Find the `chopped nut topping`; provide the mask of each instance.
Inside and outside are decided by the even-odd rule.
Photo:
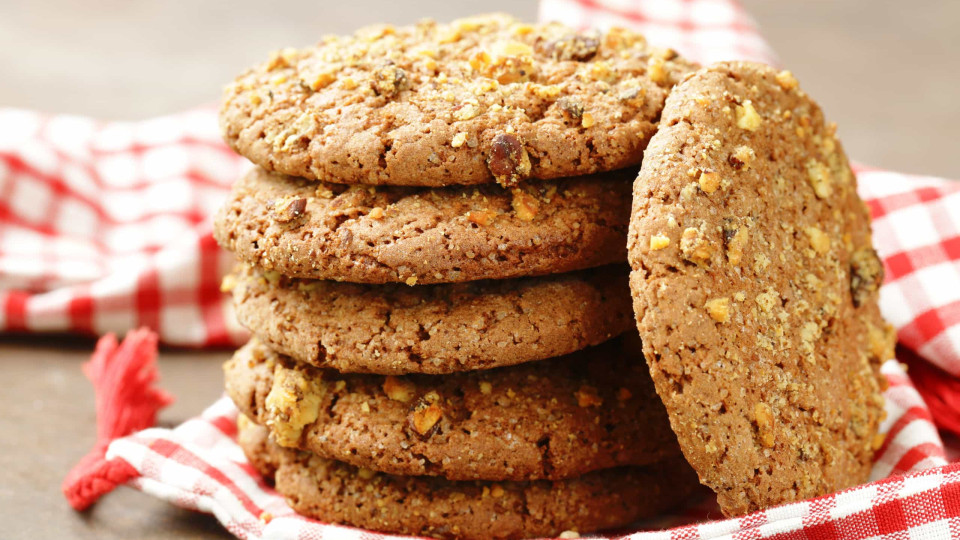
[[[649,246],[650,250],[654,251],[666,248],[670,243],[670,238],[662,234],[657,234],[650,237]]]
[[[413,408],[409,417],[409,424],[417,434],[424,438],[431,436],[439,427],[439,421],[443,416],[442,410],[438,403],[429,401],[426,396],[419,400]]]
[[[575,396],[580,407],[598,407],[602,405],[603,401],[597,394],[596,388],[586,385],[582,385],[579,390],[575,392]]]
[[[742,259],[744,247],[745,247],[749,238],[749,233],[747,228],[739,225],[732,219],[725,219],[723,227],[724,239],[726,246],[726,252],[728,261],[733,265],[739,265]]]
[[[271,513],[264,511],[259,515],[259,519],[262,523],[267,524],[268,524],[273,520],[273,516]]]
[[[711,317],[711,318],[720,323],[725,323],[729,321],[730,315],[730,298],[722,297],[708,300],[705,305],[705,308]]]
[[[376,472],[370,469],[359,467],[357,473],[359,477],[364,480],[369,480],[373,478],[376,474]]]
[[[821,199],[826,199],[832,195],[832,178],[828,167],[824,163],[812,158],[806,162],[806,167],[810,184],[812,186],[817,197]]]
[[[583,116],[584,111],[584,107],[578,100],[568,97],[558,99],[557,104],[567,119],[578,120]]]
[[[708,262],[712,254],[713,250],[709,243],[698,229],[690,227],[685,229],[681,235],[680,248],[684,258],[698,264],[702,264]]]
[[[385,393],[389,398],[399,402],[408,403],[414,398],[416,390],[415,384],[407,379],[403,379],[393,376],[387,376],[382,386]]]
[[[368,214],[368,216],[374,219],[380,220],[384,218],[385,213],[383,207],[374,207]]]
[[[313,91],[317,91],[333,83],[336,79],[335,72],[327,71],[318,74],[314,79],[306,85]]]
[[[704,171],[700,174],[699,185],[701,190],[708,194],[712,193],[720,187],[721,181],[719,173],[712,171]]]
[[[411,276],[405,280],[405,283],[409,286],[413,286],[417,284],[418,278],[417,276]]]
[[[481,394],[488,395],[492,392],[492,384],[486,381],[482,381],[479,383],[479,387]]]
[[[559,538],[562,539],[577,539],[581,537],[577,531],[573,530],[568,530],[560,533]]]
[[[496,179],[498,183],[505,187],[511,187],[529,176],[532,168],[530,160],[524,145],[519,136],[509,133],[501,133],[494,137],[487,161],[488,168]]]
[[[758,428],[758,433],[761,444],[765,447],[771,448],[775,445],[774,424],[774,417],[773,412],[770,406],[764,403],[757,403],[754,412],[755,417]]]
[[[759,127],[762,122],[762,118],[757,112],[754,107],[751,100],[745,100],[742,105],[738,105],[735,110],[736,116],[736,122],[738,127],[751,131],[755,131]]]
[[[798,88],[798,82],[791,72],[787,70],[783,70],[776,75],[776,80],[779,85],[785,90],[789,91]]]
[[[595,125],[595,120],[592,114],[588,113],[584,113],[581,120],[581,125],[585,128],[589,128]]]
[[[271,213],[274,220],[283,223],[287,223],[303,215],[308,201],[304,198],[298,197],[287,197],[273,201]]]
[[[478,102],[467,102],[455,107],[452,114],[454,118],[459,121],[463,121],[471,119],[479,115],[480,113],[480,108]]]
[[[749,147],[741,145],[736,148],[727,161],[735,168],[733,169],[742,170],[748,170],[756,156],[756,155],[753,149]]]
[[[467,139],[467,133],[463,132],[459,132],[451,139],[451,147],[458,148],[464,145]]]
[[[805,229],[805,231],[815,252],[822,255],[830,251],[831,243],[829,236],[821,230],[813,225]]]
[[[405,71],[389,62],[388,64],[374,71],[374,79],[372,85],[375,92],[379,95],[391,98],[395,96],[410,86],[410,82]]]
[[[883,267],[875,251],[871,248],[865,248],[854,252],[851,257],[851,291],[853,306],[859,307],[868,301],[871,296],[879,289],[884,277]]]
[[[648,75],[653,82],[659,84],[667,83],[667,73],[664,67],[665,63],[663,58],[656,56],[651,56],[648,60],[647,67]]]
[[[467,220],[481,226],[486,226],[496,217],[496,213],[489,210],[482,210],[476,211],[470,211],[467,215]]]
[[[538,200],[519,187],[512,190],[512,206],[518,218],[524,221],[532,221],[538,213],[540,204]]]
[[[771,288],[767,292],[756,295],[755,301],[763,312],[768,313],[777,305],[779,304],[779,294]]]
[[[495,498],[500,498],[505,495],[505,491],[500,484],[494,484],[490,491],[490,495]]]
[[[878,433],[874,435],[871,445],[873,450],[876,451],[880,449],[885,441],[886,437],[886,433]]]
[[[552,56],[554,60],[567,61],[575,61],[584,62],[590,60],[597,54],[601,42],[597,36],[588,36],[576,34],[571,34],[550,42],[546,44],[545,50],[548,55]]]
[[[238,279],[235,274],[230,273],[224,276],[221,282],[220,287],[220,291],[224,293],[229,293],[235,288],[238,283]]]
[[[308,372],[298,369],[288,369],[279,364],[275,367],[273,383],[265,401],[266,423],[273,433],[275,441],[281,446],[292,447],[298,443],[304,428],[318,419],[320,405],[324,393],[321,384],[319,372]]]

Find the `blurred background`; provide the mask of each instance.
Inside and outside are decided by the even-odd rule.
[[[36,0],[29,2],[0,2],[0,106],[26,107],[49,112],[70,112],[110,119],[139,119],[217,102],[221,87],[245,67],[265,59],[270,49],[311,44],[322,34],[348,32],[359,26],[373,22],[409,23],[428,15],[440,21],[477,12],[506,11],[528,21],[536,19],[536,0],[426,1],[349,0],[344,2],[221,0],[130,1],[122,0]],[[794,1],[743,0],[781,59],[838,124],[849,154],[861,163],[909,172],[960,178],[955,152],[960,138],[960,23],[960,2],[953,0],[814,0]]]

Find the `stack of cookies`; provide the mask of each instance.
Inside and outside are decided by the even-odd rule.
[[[329,37],[309,49],[280,51],[229,86],[221,118],[227,142],[259,166],[239,182],[216,220],[215,237],[243,263],[226,281],[240,320],[255,336],[226,366],[227,389],[241,411],[240,442],[250,460],[299,511],[318,519],[389,532],[461,538],[515,538],[603,530],[654,515],[685,499],[699,480],[715,491],[724,514],[738,515],[866,482],[884,418],[882,362],[893,357],[894,334],[879,314],[878,295],[884,269],[872,246],[869,216],[834,128],[789,72],[749,63],[723,63],[701,69],[625,30],[583,35],[556,24],[530,26],[499,15],[439,24],[425,22],[409,28],[376,27],[347,38]]]
[[[225,366],[228,393],[241,409],[240,442],[250,460],[301,513],[326,521],[397,533],[466,538],[517,538],[606,529],[652,516],[684,500],[698,482],[682,454],[642,357],[631,305],[626,249],[632,182],[672,86],[696,68],[671,51],[650,49],[641,36],[622,30],[586,35],[556,24],[529,26],[505,16],[484,16],[441,25],[427,21],[408,28],[375,27],[348,37],[329,37],[308,49],[280,51],[228,87],[221,118],[227,143],[258,166],[238,183],[216,220],[215,236],[242,264],[223,284],[233,295],[238,318],[255,336]]]

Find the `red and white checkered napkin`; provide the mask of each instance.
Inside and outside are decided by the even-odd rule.
[[[209,216],[246,165],[220,142],[213,111],[204,110],[137,123],[97,123],[83,118],[41,115],[21,110],[0,110],[0,331],[122,332],[141,325],[154,328],[165,343],[196,346],[239,343],[243,338],[218,290],[219,275],[232,264],[230,256],[219,251],[210,237]],[[737,519],[690,524],[719,516],[715,510],[687,512],[645,527],[684,524],[680,528],[636,534],[634,538],[869,538],[885,536],[924,538],[960,536],[960,465],[946,465],[944,448],[927,408],[898,362],[890,361],[883,368],[892,385],[886,394],[888,416],[882,428],[889,434],[873,470],[873,483],[828,496],[775,508]],[[860,190],[874,214],[874,239],[887,268],[887,280],[881,294],[884,314],[898,328],[903,360],[910,361],[940,424],[960,431],[960,383],[930,365],[960,376],[960,183],[862,168],[858,170]],[[132,486],[185,507],[213,513],[234,535],[251,539],[388,538],[378,534],[319,523],[294,515],[279,497],[259,480],[234,442],[236,409],[224,398],[199,416],[172,430],[151,429],[111,442],[107,457],[127,463]],[[655,45],[670,46],[701,62],[738,58],[772,62],[774,58],[749,18],[735,2],[727,0],[542,0],[541,19],[556,19],[578,27],[620,25],[641,29]]]

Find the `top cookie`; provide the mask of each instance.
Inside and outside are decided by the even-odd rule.
[[[312,48],[279,50],[269,61],[247,71],[226,89],[220,120],[225,140],[238,152],[268,170],[311,179],[345,183],[433,186],[498,182],[508,187],[525,178],[547,179],[612,170],[640,163],[645,143],[653,133],[669,88],[694,67],[670,50],[652,49],[640,35],[617,28],[602,34],[581,34],[560,24],[528,25],[504,15],[486,15],[442,25],[427,20],[410,27],[377,26],[361,30],[351,37],[327,36]]]
[[[684,452],[706,485],[715,490],[724,513],[733,515],[830,492],[867,480],[873,453],[883,439],[876,431],[883,416],[881,362],[893,357],[894,334],[880,316],[877,299],[884,270],[872,246],[868,210],[856,193],[856,182],[832,125],[827,125],[818,106],[799,87],[791,74],[754,63],[723,63],[701,70],[677,86],[666,103],[660,129],[649,145],[634,190],[629,246],[634,306],[647,360]]]

